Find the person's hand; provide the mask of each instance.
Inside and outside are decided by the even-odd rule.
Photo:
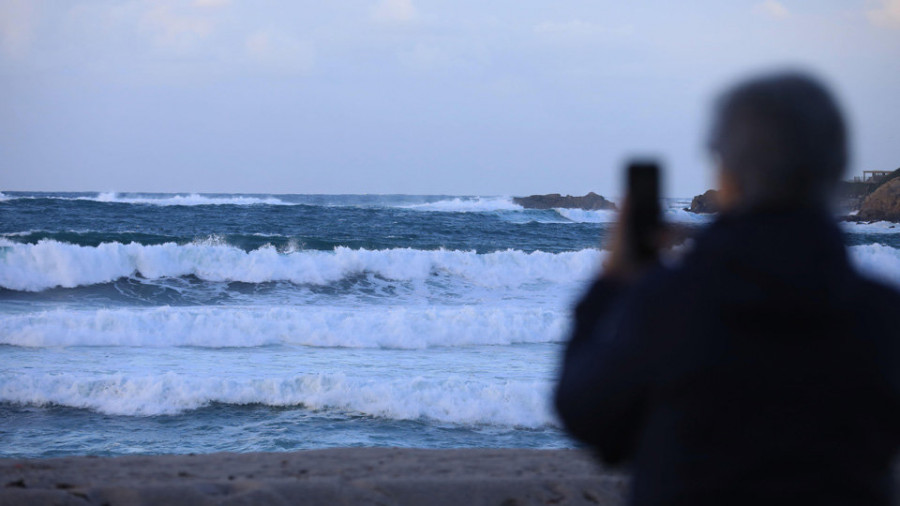
[[[616,222],[613,226],[607,249],[609,254],[603,263],[602,276],[617,279],[615,280],[626,281],[633,279],[637,274],[639,270],[637,266],[629,254],[628,241],[626,236],[628,225],[627,221],[629,206],[628,199],[626,196]]]
[[[628,234],[631,229],[629,220],[631,216],[629,200],[626,196],[623,202],[617,222],[614,224],[608,246],[609,255],[603,263],[602,276],[613,278],[620,281],[631,282],[638,278],[653,264],[638,259],[631,250],[631,240]],[[667,243],[666,238],[670,235],[667,227],[662,225],[658,234],[657,246],[660,250]]]

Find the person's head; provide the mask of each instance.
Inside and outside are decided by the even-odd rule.
[[[793,72],[762,76],[740,83],[722,95],[716,104],[708,146],[718,163],[723,208],[750,210],[789,207],[821,207],[827,205],[847,163],[848,153],[845,122],[837,104],[827,89],[810,76]]]

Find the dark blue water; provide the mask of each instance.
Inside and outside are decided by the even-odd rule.
[[[573,444],[561,430],[548,402],[573,301],[598,270],[614,211],[524,210],[505,197],[310,195],[224,195],[8,193],[0,194],[0,456],[110,455],[231,451],[276,451],[340,446],[471,447],[567,447]],[[866,273],[900,285],[900,231],[891,224],[844,224],[852,258]],[[665,217],[695,234],[711,219],[684,212],[685,200],[670,200]]]

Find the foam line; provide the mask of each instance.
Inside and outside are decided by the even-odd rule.
[[[564,339],[568,321],[568,311],[535,307],[488,307],[482,306],[442,307],[368,306],[350,309],[327,307],[288,306],[255,308],[207,307],[170,307],[127,309],[85,309],[6,314],[0,322],[0,344],[28,347],[89,346],[129,346],[152,347],[181,346],[212,347],[252,347],[280,344],[325,347],[409,349],[526,343],[554,342]]]
[[[293,205],[277,198],[271,197],[262,198],[249,196],[207,196],[194,193],[186,195],[176,195],[161,197],[137,196],[123,196],[115,192],[100,193],[95,197],[78,197],[77,200],[86,200],[110,203],[143,204],[166,206],[176,205],[183,206],[214,205]]]
[[[508,197],[476,197],[472,198],[460,197],[444,200],[435,202],[418,204],[399,206],[403,208],[424,211],[449,212],[483,212],[506,211],[521,211],[525,209],[521,206],[516,204]]]

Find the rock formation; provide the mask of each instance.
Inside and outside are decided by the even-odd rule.
[[[836,194],[841,212],[846,214],[858,210],[858,214],[843,217],[847,221],[891,221],[900,222],[900,168],[888,175],[865,181],[843,181],[839,183]],[[685,209],[690,212],[701,214],[718,212],[717,197],[717,190],[709,190],[704,193],[693,198],[690,207]]]
[[[900,222],[900,178],[893,178],[880,186],[880,187],[866,197],[861,206],[859,212],[855,218],[859,220],[888,221]]]
[[[616,204],[593,192],[591,192],[581,197],[567,195],[563,196],[559,194],[535,195],[524,197],[517,197],[513,198],[513,202],[527,209],[574,208],[588,210],[616,210]]]
[[[717,190],[710,189],[701,195],[695,196],[692,200],[690,207],[685,210],[690,212],[700,214],[718,213]]]

